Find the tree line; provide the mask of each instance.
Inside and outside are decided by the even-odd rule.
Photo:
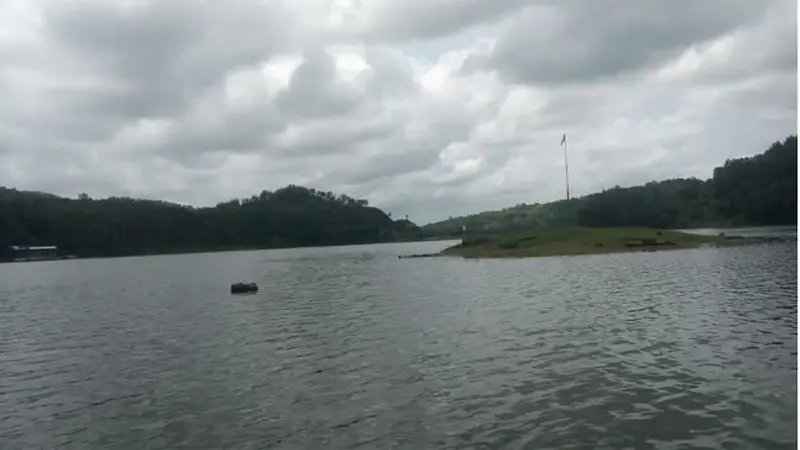
[[[631,187],[616,187],[582,197],[542,204],[521,204],[498,211],[491,211],[469,216],[454,218],[424,226],[425,233],[456,235],[463,224],[468,230],[489,231],[506,231],[519,228],[572,225],[595,227],[638,227],[673,228],[778,225],[797,225],[797,135],[792,135],[780,142],[775,142],[764,152],[755,156],[728,160],[721,166],[715,168],[710,179],[685,178],[673,179]]]
[[[116,197],[96,200],[83,193],[76,200],[43,193],[0,188],[0,257],[7,256],[11,245],[58,245],[59,253],[80,256],[116,256],[239,249],[359,244],[419,239],[421,230],[408,220],[394,221],[380,209],[369,206],[368,201],[292,185],[273,191],[264,191],[249,198],[220,203],[213,207],[194,207],[166,202]]]
[[[407,219],[395,220],[365,200],[294,185],[218,204],[213,207],[194,207],[166,202],[119,197],[93,199],[84,193],[73,199],[48,194],[0,187],[0,259],[7,257],[10,245],[57,245],[60,253],[81,256],[115,256],[237,249],[360,244],[411,240],[458,235],[462,225],[477,231],[506,231],[519,228],[577,225],[597,227],[638,226],[661,228],[681,228],[719,226],[797,224],[797,136],[790,136],[782,142],[775,142],[763,153],[752,157],[731,159],[715,169],[710,179],[674,179],[625,188],[619,186],[583,197],[541,204],[521,204],[499,211],[489,211],[427,225],[421,229]]]

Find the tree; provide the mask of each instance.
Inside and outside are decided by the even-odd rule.
[[[529,227],[576,225],[599,227],[635,226],[662,228],[680,228],[729,225],[772,225],[797,223],[797,137],[793,135],[773,144],[763,153],[752,157],[729,160],[714,170],[711,179],[673,179],[625,188],[618,186],[587,196],[543,204],[521,204],[499,211],[490,211],[463,217],[452,218],[422,227],[429,234],[452,235],[452,231],[466,224],[469,228],[497,232]]]
[[[404,240],[418,237],[419,227],[399,227],[381,210],[368,206],[366,201],[292,185],[273,191],[264,191],[245,199],[235,199],[206,208],[196,208],[166,202],[114,197],[95,201],[83,192],[76,200],[40,193],[0,188],[0,244],[55,244],[64,253],[86,256],[106,256],[217,250],[241,248],[265,248],[320,245],[358,244]]]

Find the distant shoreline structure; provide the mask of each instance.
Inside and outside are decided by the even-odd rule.
[[[74,255],[58,255],[58,247],[54,245],[12,245],[5,248],[0,258],[0,262],[28,262],[45,261],[69,259],[73,259],[78,258]]]

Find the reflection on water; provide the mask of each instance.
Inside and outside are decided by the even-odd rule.
[[[717,249],[516,260],[468,261],[452,258],[398,260],[397,254],[433,252],[449,243],[429,243],[0,265],[0,449],[259,448],[292,449],[409,448],[497,449],[516,448],[796,448],[797,245],[777,244]],[[230,296],[229,283],[242,279],[261,280],[261,291],[254,296]]]

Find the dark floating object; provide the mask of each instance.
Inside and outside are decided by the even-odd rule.
[[[438,257],[443,255],[440,253],[431,253],[427,254],[419,254],[403,255],[399,255],[398,257],[399,259],[414,258],[415,258]]]
[[[231,293],[233,294],[254,293],[258,291],[258,287],[256,283],[250,283],[238,282],[240,283],[235,283],[231,285]]]

